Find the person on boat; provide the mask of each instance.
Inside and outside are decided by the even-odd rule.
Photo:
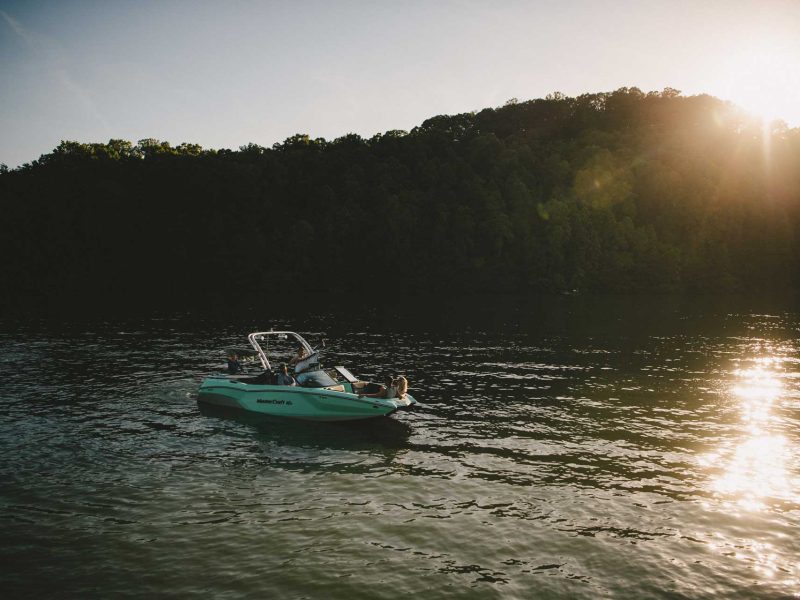
[[[384,385],[379,386],[379,390],[377,392],[370,394],[359,394],[359,397],[366,397],[375,398],[390,399],[398,397],[397,389],[394,377],[390,375],[387,375],[384,381]]]
[[[302,360],[308,356],[306,349],[302,346],[299,346],[296,354],[290,359],[289,364],[291,365],[295,365]]]
[[[241,363],[238,359],[237,353],[232,352],[228,354],[227,362],[227,366],[228,374],[234,375],[239,374],[243,372],[243,368]]]
[[[277,376],[276,381],[276,385],[294,386],[298,385],[295,378],[288,373],[288,368],[285,363],[280,366],[280,371]]]
[[[395,381],[397,396],[397,398],[402,400],[405,399],[408,389],[408,381],[406,377],[401,375],[396,378]]]

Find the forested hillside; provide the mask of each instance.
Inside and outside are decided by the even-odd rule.
[[[360,291],[367,297],[419,290],[445,291],[714,292],[797,287],[800,273],[800,131],[775,122],[768,128],[720,100],[707,96],[684,97],[671,88],[657,94],[627,89],[570,98],[559,94],[472,113],[432,117],[410,132],[390,131],[367,140],[352,134],[330,141],[297,135],[268,149],[252,144],[233,151],[148,140],[88,144],[65,142],[33,163],[0,173],[0,272],[5,300],[80,298],[202,297],[218,291],[235,298],[246,294],[319,290]]]

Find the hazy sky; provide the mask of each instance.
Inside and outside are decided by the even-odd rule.
[[[557,90],[571,96],[635,85],[645,91],[674,87],[687,94],[710,93],[756,111],[777,115],[793,126],[800,126],[800,0],[590,1],[405,1],[401,0],[240,2],[230,1],[0,1],[0,161],[12,167],[51,151],[61,140],[104,142],[113,137],[135,141],[147,137],[233,149],[250,142],[268,146],[298,132],[332,139],[353,131],[366,137],[390,129],[410,129],[429,117],[499,106],[512,97],[527,101]]]

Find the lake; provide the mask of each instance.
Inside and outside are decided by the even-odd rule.
[[[514,297],[457,299],[396,298],[376,306],[361,299],[350,304],[318,294],[303,307],[261,300],[205,311],[157,311],[135,316],[4,317],[0,322],[0,447],[0,515],[3,525],[0,585],[5,597],[206,596],[216,598],[398,598],[420,593],[426,598],[786,598],[800,595],[800,310],[794,299]],[[246,333],[271,328],[301,331],[313,345],[326,336],[325,365],[344,364],[363,378],[405,373],[422,408],[377,420],[338,425],[274,420],[200,407],[195,398],[201,376],[222,366],[226,348],[246,345]]]

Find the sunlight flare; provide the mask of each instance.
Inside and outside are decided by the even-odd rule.
[[[738,52],[731,54],[726,76],[728,93],[732,101],[768,124],[777,119],[787,119],[796,112],[793,96],[785,92],[799,88],[800,80],[795,66],[800,58],[796,47],[771,41],[760,41],[742,47]]]

